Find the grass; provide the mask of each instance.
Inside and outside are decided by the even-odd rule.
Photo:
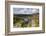
[[[33,16],[32,15],[31,16],[27,16],[27,18],[29,18],[31,21],[28,22],[28,23],[25,23],[24,20],[22,19],[24,16],[19,16],[19,17],[15,16],[13,17],[13,26],[16,26],[16,27],[32,27],[32,22],[31,22],[34,19],[34,22],[35,22],[35,27],[38,27],[39,26],[39,17],[36,14],[35,17],[32,19]],[[19,17],[20,17],[20,18]]]

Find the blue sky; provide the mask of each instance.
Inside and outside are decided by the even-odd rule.
[[[39,13],[39,9],[33,8],[13,8],[13,13],[16,14],[28,14]]]

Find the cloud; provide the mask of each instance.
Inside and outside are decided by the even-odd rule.
[[[39,9],[35,8],[13,8],[13,13],[16,14],[30,14],[39,13]]]

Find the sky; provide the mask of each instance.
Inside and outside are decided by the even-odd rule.
[[[35,8],[13,8],[13,13],[16,14],[30,14],[39,13],[39,9]]]

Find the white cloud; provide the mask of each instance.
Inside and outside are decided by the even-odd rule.
[[[40,9],[32,8],[21,8],[23,9],[19,8],[14,8],[13,10],[14,14],[29,14],[38,13],[39,11],[38,10]]]

